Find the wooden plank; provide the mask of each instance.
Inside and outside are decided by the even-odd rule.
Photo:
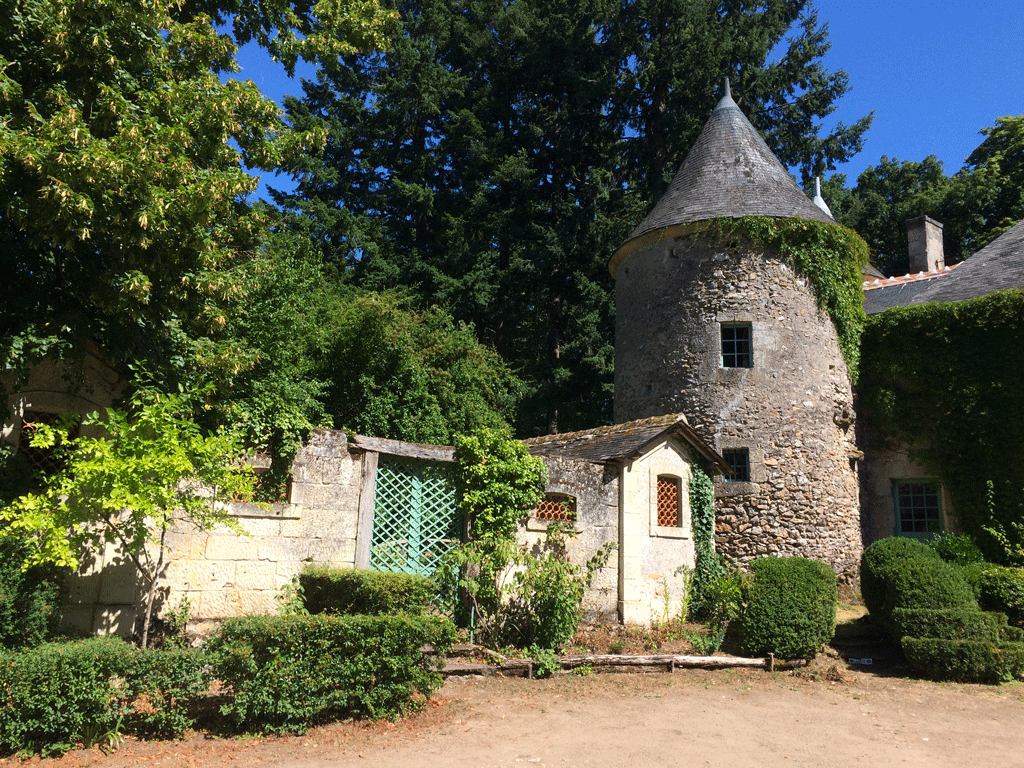
[[[406,457],[448,462],[454,461],[455,448],[451,446],[420,444],[401,441],[357,435],[348,435],[348,442],[350,446],[368,451]]]
[[[591,655],[561,658],[560,663],[563,668],[573,668],[586,665],[595,666],[645,666],[664,665],[668,667],[699,668],[755,667],[765,668],[769,667],[769,660],[762,658],[749,658],[726,656],[649,655],[644,656],[626,655]]]
[[[378,462],[379,454],[374,451],[367,451],[363,457],[363,470],[361,480],[358,511],[356,541],[355,568],[365,568],[369,567]]]

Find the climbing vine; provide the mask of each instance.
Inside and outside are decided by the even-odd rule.
[[[838,225],[808,219],[749,216],[738,219],[720,218],[692,225],[691,231],[712,236],[726,243],[757,243],[773,251],[797,273],[807,278],[813,287],[818,305],[829,314],[837,333],[839,344],[853,382],[857,380],[860,355],[860,337],[866,320],[863,308],[862,277],[861,269],[868,261],[868,246],[854,231]]]
[[[709,585],[722,574],[723,570],[715,550],[715,513],[714,490],[711,478],[700,468],[694,465],[689,488],[689,496],[695,551],[695,567],[691,598],[691,613],[697,615],[701,614],[706,604]]]
[[[1024,337],[1024,290],[1011,290],[968,301],[893,308],[870,318],[863,337],[860,395],[870,421],[880,429],[885,439],[902,441],[912,446],[914,457],[939,479],[950,493],[964,531],[971,534],[986,548],[989,556],[1007,560],[1024,545],[1024,450],[1024,359],[1017,346]]]

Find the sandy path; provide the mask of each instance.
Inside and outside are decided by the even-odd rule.
[[[1024,768],[1024,685],[998,687],[945,685],[848,670],[841,662],[837,682],[828,682],[822,666],[812,677],[744,670],[618,675],[565,676],[543,681],[468,678],[450,680],[423,714],[397,723],[331,725],[299,737],[223,740],[197,736],[179,744],[127,742],[122,749],[106,757],[95,750],[74,752],[57,761],[29,761],[64,766],[282,766],[301,768],[360,766],[444,768],[545,768],[678,766],[795,766],[844,768],[848,766],[991,766]]]

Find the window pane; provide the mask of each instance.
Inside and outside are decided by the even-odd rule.
[[[661,527],[677,527],[681,525],[680,504],[680,482],[678,478],[667,476],[657,476],[657,525]]]
[[[752,363],[751,350],[751,329],[749,325],[721,325],[722,367],[751,367]]]
[[[725,476],[725,480],[731,482],[749,482],[750,478],[750,473],[749,450],[745,449],[735,449],[723,450],[722,455],[731,468],[731,472]]]

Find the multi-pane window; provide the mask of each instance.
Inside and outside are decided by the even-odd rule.
[[[657,480],[657,526],[662,527],[678,527],[682,525],[681,504],[681,483],[680,478],[666,475],[658,475]]]
[[[548,493],[537,507],[533,515],[538,520],[549,521],[576,522],[576,499],[570,495],[554,493]]]
[[[722,451],[722,456],[726,461],[730,468],[730,473],[724,476],[725,481],[734,482],[750,482],[750,466],[749,451],[746,447],[741,449],[727,449]]]
[[[942,532],[940,497],[940,486],[936,481],[897,481],[894,486],[894,492],[897,510],[897,528],[900,535],[916,537],[926,537]]]
[[[752,368],[751,335],[751,326],[747,324],[721,324],[721,335],[722,366],[728,368]]]

